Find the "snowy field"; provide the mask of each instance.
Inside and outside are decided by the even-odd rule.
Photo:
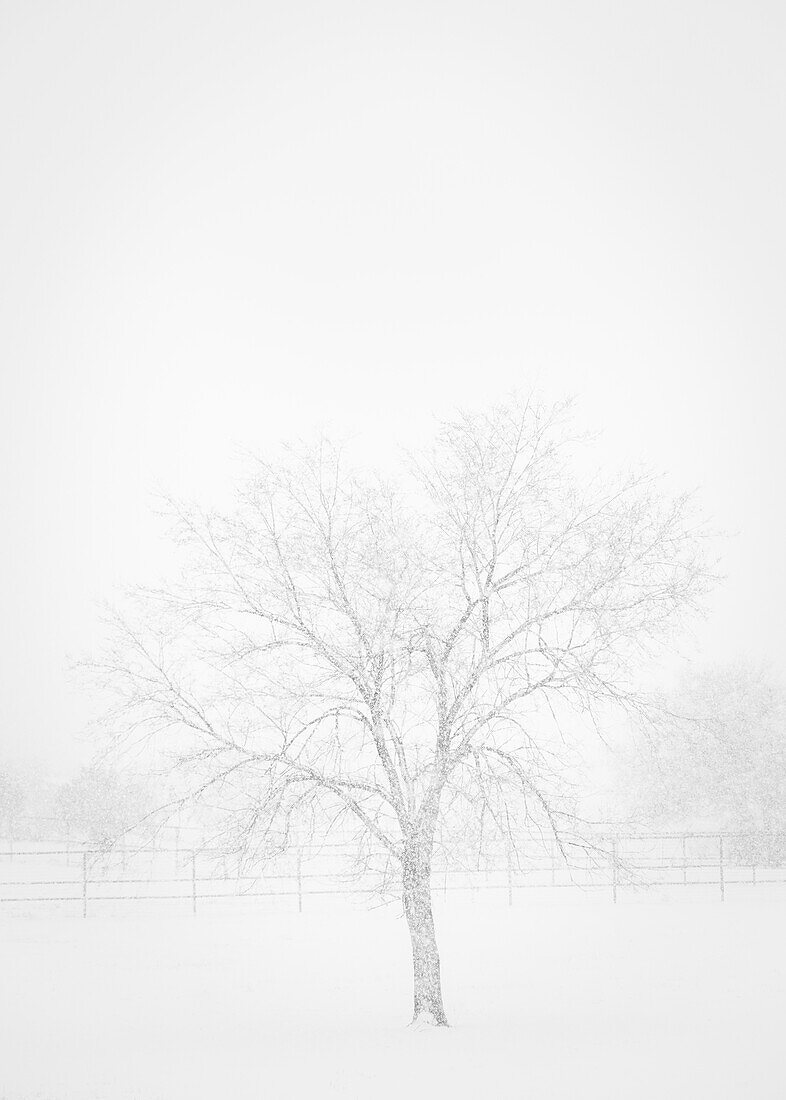
[[[369,911],[346,899],[313,899],[305,911],[262,912],[220,902],[196,917],[175,911],[121,911],[82,918],[37,907],[29,917],[1,917],[0,1097],[4,1100],[260,1100],[268,1098],[551,1098],[780,1098],[786,1095],[782,1048],[786,1011],[785,893],[775,888],[755,896],[658,898],[638,895],[613,906],[608,898],[564,891],[557,898],[530,891],[509,908],[501,897],[435,899],[450,1029],[417,1031],[406,1027],[411,1007],[407,928],[395,906]]]

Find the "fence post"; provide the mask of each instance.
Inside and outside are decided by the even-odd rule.
[[[192,914],[196,916],[197,910],[197,898],[196,875],[196,852],[192,849],[191,856],[192,900]]]
[[[507,855],[507,873],[508,895],[508,905],[512,907],[513,901],[512,865],[512,858],[510,848],[508,848]]]
[[[551,884],[553,888],[556,884],[556,864],[555,843],[552,839],[550,843],[551,871]]]
[[[302,914],[302,854],[301,850],[298,850],[297,857],[297,881],[298,903],[298,912]]]
[[[719,874],[720,900],[725,901],[724,863],[723,836],[719,837]]]
[[[613,895],[613,903],[617,904],[618,872],[617,847],[617,840],[615,837],[612,841],[612,863],[613,879],[612,883]]]
[[[87,868],[87,851],[85,850],[82,857],[82,874],[83,896],[83,918],[86,918],[87,914],[88,885]]]
[[[684,834],[682,837],[682,852],[683,874],[683,884],[687,887],[687,861],[686,842],[687,838]]]

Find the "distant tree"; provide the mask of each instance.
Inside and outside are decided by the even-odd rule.
[[[61,825],[67,832],[83,836],[100,847],[108,847],[144,818],[150,809],[150,794],[142,780],[129,778],[108,768],[90,767],[83,769],[73,781],[62,786],[56,794],[56,814]]]
[[[624,781],[626,789],[634,795],[640,817],[681,827],[716,828],[731,832],[768,834],[772,840],[763,847],[771,853],[786,848],[773,834],[786,834],[786,688],[765,665],[740,661],[691,671],[649,717],[643,749],[628,765]]]
[[[165,591],[139,591],[137,611],[112,618],[110,645],[93,669],[119,696],[108,720],[120,746],[124,728],[136,750],[144,735],[167,751],[184,784],[180,801],[208,799],[243,852],[253,859],[288,841],[306,818],[338,826],[354,820],[361,849],[377,846],[396,869],[412,942],[415,1020],[446,1024],[430,890],[434,847],[475,837],[515,847],[523,834],[552,835],[561,847],[587,843],[564,780],[571,750],[553,722],[561,712],[640,704],[633,675],[649,644],[671,631],[707,585],[701,542],[687,499],[668,499],[651,477],[583,477],[574,460],[584,445],[573,436],[565,406],[547,408],[533,401],[513,401],[486,414],[461,416],[443,427],[433,451],[419,457],[394,487],[348,469],[341,450],[327,443],[291,452],[280,463],[257,462],[227,516],[173,503],[174,529],[185,554],[182,580]]]
[[[0,764],[0,826],[3,830],[6,837],[12,838],[18,832],[18,823],[26,809],[29,797],[29,776],[26,770],[17,765],[9,763]]]

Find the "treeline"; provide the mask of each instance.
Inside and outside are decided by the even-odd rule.
[[[37,766],[16,762],[0,763],[0,833],[5,840],[36,840],[56,838],[70,838],[87,841],[100,846],[110,845],[126,832],[144,821],[154,801],[153,783],[141,776],[118,772],[106,767],[97,766],[85,767],[71,781],[60,781],[49,778]]]
[[[779,672],[765,664],[741,660],[733,663],[695,668],[686,673],[674,690],[655,699],[627,752],[621,754],[614,794],[626,820],[641,827],[693,831],[715,830],[739,835],[737,855],[751,862],[782,861],[786,856],[786,689]]]

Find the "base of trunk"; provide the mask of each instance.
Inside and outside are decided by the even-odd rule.
[[[430,1010],[425,1009],[414,1016],[409,1026],[417,1030],[422,1030],[429,1029],[433,1027],[450,1027],[444,1014],[436,1014]]]
[[[414,861],[405,865],[403,902],[410,933],[413,965],[414,1009],[412,1024],[425,1027],[448,1026],[442,1000],[440,961],[435,932],[431,902],[430,871]]]

